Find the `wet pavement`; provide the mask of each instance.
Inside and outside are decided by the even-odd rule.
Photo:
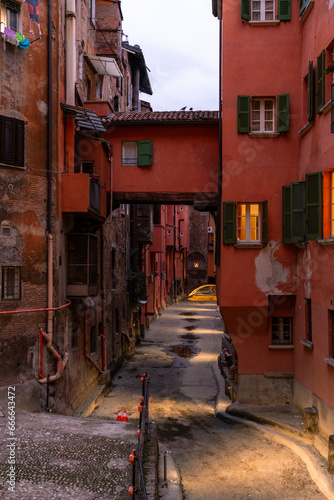
[[[302,420],[298,411],[292,404],[281,407],[250,407],[231,405],[224,393],[224,382],[217,365],[217,357],[220,350],[223,323],[215,304],[183,302],[165,310],[163,316],[153,321],[133,359],[126,363],[114,376],[110,390],[89,418],[80,418],[18,410],[16,415],[15,444],[15,493],[8,490],[9,482],[9,438],[5,408],[0,419],[0,497],[6,499],[32,500],[57,499],[117,500],[129,499],[128,488],[131,483],[131,467],[127,457],[138,444],[137,431],[139,419],[138,407],[142,390],[141,377],[146,370],[150,376],[150,417],[158,426],[161,460],[167,450],[167,482],[163,478],[163,468],[160,460],[160,497],[164,500],[222,500],[244,500],[250,498],[269,500],[318,500],[334,497],[334,480],[326,473],[326,461],[308,444],[260,424],[277,422],[301,432]],[[127,413],[128,422],[117,422],[118,411]]]

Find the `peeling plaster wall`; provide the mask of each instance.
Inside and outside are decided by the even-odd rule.
[[[281,293],[279,286],[282,284],[286,283],[290,275],[290,268],[284,268],[274,255],[280,246],[280,242],[271,241],[260,252],[258,256],[255,260],[256,274],[256,283],[259,289],[264,293],[273,295]]]

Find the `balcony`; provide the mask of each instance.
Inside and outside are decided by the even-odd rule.
[[[165,227],[161,225],[154,225],[154,230],[153,243],[151,247],[150,248],[150,252],[153,253],[164,253],[166,248],[165,239]]]
[[[101,190],[100,186],[89,173],[65,173],[61,175],[61,212],[89,214],[94,217],[94,216],[106,218],[106,190]]]

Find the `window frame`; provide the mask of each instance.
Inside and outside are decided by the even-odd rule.
[[[21,300],[21,266],[2,266],[1,271],[1,301],[8,301]],[[14,270],[13,280],[8,276],[6,280],[6,275],[8,270]],[[12,294],[9,293],[9,288],[12,288],[13,290]]]
[[[153,165],[153,141],[148,139],[146,140],[125,140],[121,142],[121,166],[133,166],[144,167]],[[125,157],[124,153],[125,147],[129,143],[136,144],[136,156],[131,157],[131,161],[127,161],[129,157]],[[126,162],[124,158],[126,158]]]
[[[293,317],[289,316],[272,316],[271,325],[271,344],[275,346],[282,346],[293,345]],[[288,338],[284,339],[285,334],[284,327],[284,320],[289,320]],[[278,339],[274,339],[274,320],[278,320],[277,329]]]
[[[250,11],[251,21],[258,22],[271,22],[275,20],[275,16],[276,10],[275,0],[270,0],[268,1],[272,1],[273,5],[273,9],[268,12],[272,12],[272,19],[266,19],[266,14],[267,12],[266,7],[266,3],[268,0],[251,0],[251,6]],[[260,2],[260,9],[259,11],[257,10],[255,11],[253,5],[254,2]],[[254,12],[260,12],[260,17],[259,19],[255,19],[253,18],[253,14]]]
[[[328,311],[329,315],[328,319],[329,321],[329,357],[330,359],[334,359],[334,313],[333,309]]]
[[[0,22],[1,20],[0,28],[0,32],[4,34],[4,29],[7,28],[15,32],[21,32],[22,27],[21,10],[21,4],[17,2],[10,0],[6,0],[0,4]],[[14,12],[16,21],[15,26],[12,26],[10,23],[9,16]]]
[[[306,298],[305,301],[306,324],[306,334],[305,339],[307,343],[313,344],[312,322],[312,302],[310,298]]]
[[[267,200],[260,202],[239,202],[239,204],[260,205],[259,218],[259,222],[258,226],[259,230],[259,240],[253,241],[237,240],[237,234],[238,230],[237,221],[237,202],[223,202],[223,244],[228,245],[234,245],[238,247],[248,247],[253,246],[257,247],[265,245],[268,243],[268,201]]]
[[[251,131],[255,133],[264,133],[262,134],[270,133],[270,134],[275,132],[275,98],[251,98]],[[266,120],[266,111],[272,112],[272,120]],[[254,112],[259,112],[260,116],[259,120],[254,121],[253,114]],[[272,124],[272,130],[265,130],[266,122]],[[254,107],[254,103],[260,103],[260,109],[255,111]],[[266,103],[271,103],[273,107],[269,110],[266,110]],[[260,127],[259,130],[255,130],[254,124],[258,122]]]
[[[262,235],[261,226],[262,221],[261,204],[259,203],[237,203],[237,220],[236,224],[237,242],[238,245],[247,244],[260,244],[262,240],[261,239]],[[250,210],[252,205],[257,206],[258,208],[258,216],[253,216],[251,215]],[[251,237],[252,228],[258,230],[258,238],[253,240]],[[246,210],[246,216],[241,215],[241,217],[238,212],[240,206],[245,206]],[[246,237],[245,239],[239,239],[239,229],[245,229],[245,233]],[[256,217],[257,221],[256,229],[251,227],[251,217]],[[245,218],[245,227],[240,227],[239,223],[240,217]]]

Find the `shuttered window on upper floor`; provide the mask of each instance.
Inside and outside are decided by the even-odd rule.
[[[283,186],[282,191],[282,240],[284,244],[297,243],[309,240],[316,240],[322,238],[322,172],[316,172],[314,173],[306,174],[304,182],[294,182],[287,186]]]
[[[325,104],[325,64],[326,54],[324,49],[317,58],[317,109],[317,113],[320,113],[321,109]]]
[[[0,116],[0,163],[13,166],[24,167],[24,122],[15,118]]]
[[[257,22],[271,22],[276,20],[276,18],[283,21],[287,21],[291,19],[291,0],[241,0],[241,18],[245,20]],[[277,6],[277,15],[276,12],[276,4]]]
[[[290,116],[290,103],[289,94],[282,94],[277,96],[277,99],[271,98],[260,98],[243,95],[238,95],[237,114],[237,128],[239,133],[275,133],[289,132]],[[274,124],[274,115],[277,114],[276,121],[276,131],[273,130]]]

